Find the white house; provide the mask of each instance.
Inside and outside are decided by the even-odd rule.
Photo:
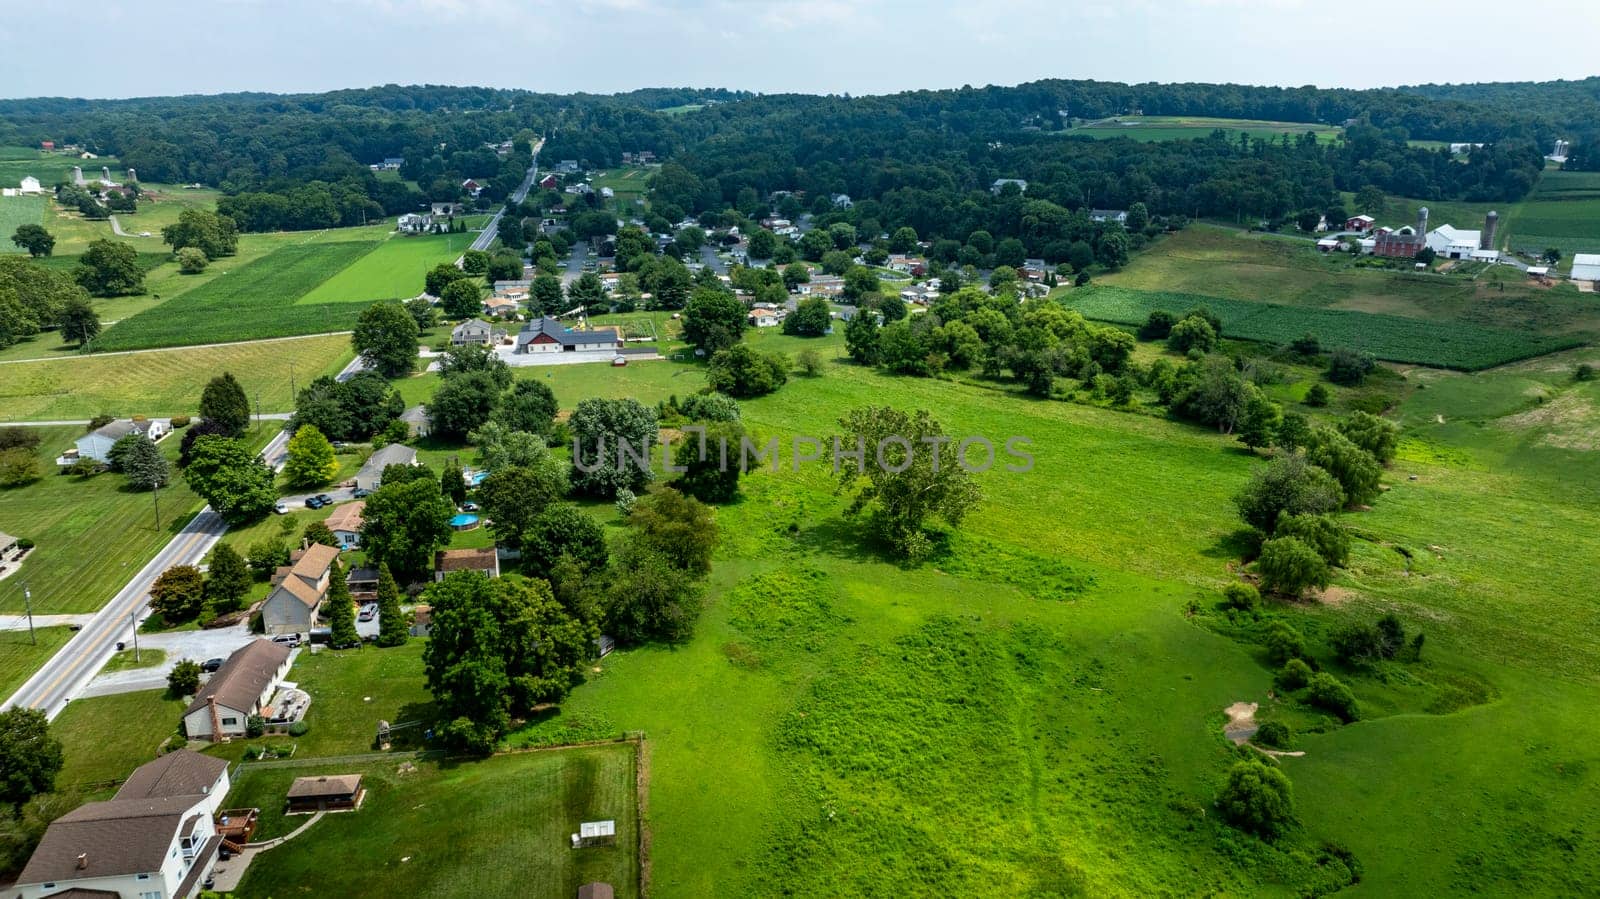
[[[363,516],[365,501],[359,500],[354,502],[340,505],[327,517],[326,524],[338,542],[340,549],[351,549],[359,546],[361,541],[361,530],[364,523]]]
[[[262,625],[267,634],[308,633],[322,602],[326,598],[332,566],[337,563],[338,549],[321,544],[313,544],[291,555],[292,565],[281,568],[273,574],[273,588],[260,607]]]
[[[1595,282],[1600,281],[1600,254],[1574,254],[1570,276],[1573,281],[1584,281]]]
[[[376,490],[381,484],[381,479],[384,468],[391,464],[416,465],[416,449],[401,444],[391,444],[374,452],[363,465],[356,475],[355,481],[357,489]]]
[[[451,346],[481,345],[488,346],[493,342],[493,327],[484,321],[474,318],[461,323],[453,328],[451,334]]]
[[[1025,194],[1028,183],[1025,179],[1005,178],[995,179],[991,186],[991,193],[998,196],[1003,190],[1006,185],[1016,185],[1019,191]]]
[[[102,897],[137,897],[141,899],[186,899],[197,894],[214,865],[222,841],[213,819],[229,789],[228,762],[181,748],[136,769],[111,800],[88,803],[52,822],[14,885],[5,892],[20,899]]]
[[[1090,220],[1097,223],[1114,222],[1125,225],[1127,217],[1127,210],[1093,209],[1090,213]]]
[[[108,465],[110,451],[117,441],[130,434],[139,434],[157,443],[171,431],[170,421],[163,419],[148,420],[119,420],[113,421],[77,439],[73,450],[69,450],[55,462],[64,467],[86,458]]]
[[[600,328],[584,331],[576,331],[567,328],[556,318],[544,317],[537,321],[527,323],[517,336],[515,352],[519,354],[571,352],[615,352],[623,347],[620,332],[613,328]]]
[[[185,732],[190,739],[209,739],[216,741],[245,735],[249,717],[259,714],[282,683],[290,668],[292,652],[289,647],[266,639],[257,639],[232,653],[223,665],[201,688],[185,712],[183,720]]]

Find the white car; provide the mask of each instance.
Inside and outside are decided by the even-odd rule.
[[[287,514],[289,510],[288,503],[281,501],[274,503],[274,512],[277,514]]]

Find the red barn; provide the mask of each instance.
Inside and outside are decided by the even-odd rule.
[[[553,174],[547,174],[544,178],[539,181],[539,187],[546,189],[556,189],[559,183],[557,177]]]
[[[40,143],[42,151],[53,151],[55,148],[55,141],[45,140]]]
[[[1346,220],[1344,227],[1346,231],[1367,232],[1375,223],[1375,219],[1368,215],[1358,215]]]

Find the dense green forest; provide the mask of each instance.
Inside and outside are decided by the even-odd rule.
[[[646,150],[675,163],[656,178],[653,199],[667,220],[765,198],[774,191],[802,191],[815,212],[824,194],[849,194],[857,204],[843,219],[887,230],[910,225],[922,235],[964,238],[976,229],[1025,239],[1034,254],[1067,237],[1047,224],[1072,210],[1143,205],[1154,216],[1288,217],[1341,211],[1340,194],[1372,185],[1390,194],[1432,200],[1513,201],[1528,193],[1556,137],[1589,141],[1597,81],[1363,90],[1047,80],[1017,86],[907,92],[882,96],[757,95],[720,90],[652,89],[611,96],[432,86],[391,86],[308,95],[241,94],[100,101],[43,98],[0,102],[0,143],[76,142],[135,167],[146,182],[206,182],[229,194],[222,205],[244,230],[321,228],[414,209],[426,201],[457,200],[466,177],[484,184],[483,202],[496,202],[514,189],[527,165],[527,139],[548,134],[547,157],[614,167],[624,152]],[[1255,139],[1217,134],[1189,141],[1091,140],[1062,133],[1076,121],[1133,113],[1347,124],[1343,140],[1328,145],[1298,138]],[[1415,139],[1484,142],[1468,159],[1407,144]],[[367,166],[395,156],[404,158],[399,179],[377,177]],[[1024,197],[988,190],[1001,177],[1027,180]],[[489,146],[516,139],[514,152],[499,155]]]

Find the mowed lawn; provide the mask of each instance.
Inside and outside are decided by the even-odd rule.
[[[354,354],[348,336],[335,334],[223,346],[170,349],[114,355],[92,355],[0,364],[0,416],[9,421],[33,421],[87,419],[99,414],[162,416],[194,414],[204,385],[213,377],[228,371],[240,381],[250,399],[268,413],[292,410],[291,375],[301,387],[319,375],[336,373]]]
[[[121,321],[106,330],[96,342],[97,350],[112,351],[248,340],[348,330],[352,327],[363,306],[353,303],[299,304],[300,297],[373,250],[377,244],[367,240],[292,243],[236,268],[224,260],[215,263],[224,271],[200,286]]]
[[[70,639],[72,633],[67,627],[39,627],[31,637],[27,629],[0,632],[0,697],[7,698],[27,680],[49,658]],[[14,579],[0,584],[0,602],[9,604],[13,598],[21,610],[20,582]],[[7,614],[15,614],[8,607]]]
[[[73,700],[51,724],[51,734],[63,743],[64,765],[57,779],[58,786],[80,788],[126,779],[135,767],[156,758],[163,744],[177,737],[179,723],[187,702],[167,696],[166,690],[147,690]]]
[[[400,759],[375,763],[244,769],[228,798],[229,807],[260,807],[263,811],[257,838],[283,833],[307,819],[282,816],[283,797],[295,777],[359,772],[369,793],[360,811],[327,815],[302,836],[255,857],[236,896],[261,897],[309,894],[336,896],[420,896],[467,899],[565,899],[588,881],[610,882],[618,896],[639,896],[634,747],[628,743],[565,750],[532,752],[459,763],[421,762],[409,773],[399,772]],[[616,845],[571,849],[569,839],[583,821],[614,820],[617,827]]]
[[[423,292],[426,272],[438,264],[454,262],[471,244],[477,235],[474,231],[453,234],[409,236],[397,235],[383,242],[306,293],[296,301],[300,306],[345,303],[365,303],[382,299],[411,298]]]

